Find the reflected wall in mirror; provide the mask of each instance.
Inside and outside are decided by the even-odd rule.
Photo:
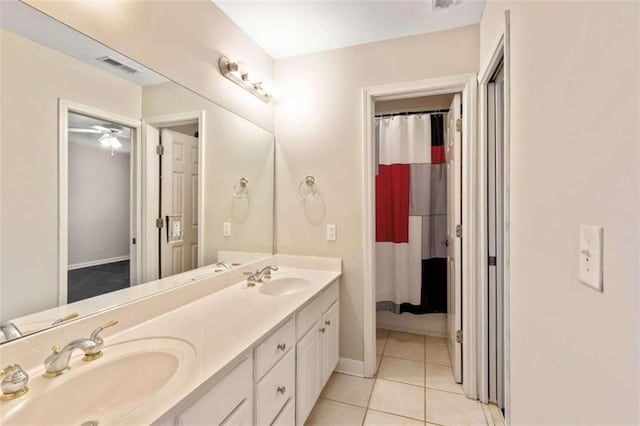
[[[207,276],[245,261],[273,254],[274,135],[122,55],[20,2],[1,2],[0,6],[1,100],[1,197],[0,342]]]

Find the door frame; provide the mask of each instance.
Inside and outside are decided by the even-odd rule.
[[[462,217],[463,225],[462,256],[462,318],[464,334],[463,369],[463,388],[467,397],[477,398],[476,361],[477,345],[474,325],[476,316],[476,288],[472,285],[473,277],[472,249],[475,244],[475,229],[477,225],[472,219],[476,211],[476,192],[472,177],[476,175],[477,156],[475,140],[476,134],[477,77],[475,72],[432,79],[367,87],[362,89],[363,181],[363,252],[364,286],[364,352],[363,375],[368,378],[374,376],[376,361],[375,255],[375,134],[374,129],[375,101],[401,99],[422,96],[429,96],[462,92],[463,126],[462,148],[463,152],[462,177]]]
[[[143,202],[141,232],[140,238],[144,246],[141,261],[142,276],[145,282],[158,279],[160,275],[158,251],[159,243],[158,230],[155,225],[160,205],[159,192],[160,188],[158,179],[159,175],[159,161],[154,161],[157,157],[156,144],[149,139],[149,127],[158,129],[162,127],[174,126],[198,121],[198,242],[197,257],[199,266],[204,266],[204,251],[203,247],[205,231],[204,227],[205,195],[204,186],[206,169],[204,162],[206,146],[206,135],[205,110],[197,110],[187,112],[148,117],[142,118],[142,147],[141,151],[142,163],[142,198]]]
[[[130,233],[129,238],[130,258],[133,268],[130,285],[140,284],[141,272],[141,249],[140,244],[133,244],[131,239],[136,238],[136,231],[140,230],[141,208],[140,198],[141,182],[140,157],[139,152],[141,124],[141,120],[128,117],[59,97],[58,102],[58,257],[58,305],[67,304],[68,296],[68,156],[69,149],[68,126],[68,113],[76,113],[93,117],[128,127],[132,129],[130,163],[130,214]]]
[[[502,267],[504,308],[504,327],[503,344],[505,375],[504,399],[506,424],[511,424],[510,349],[510,183],[510,33],[510,12],[505,10],[505,18],[503,26],[492,44],[478,75],[478,175],[478,226],[476,278],[479,290],[478,305],[478,324],[479,346],[478,358],[481,366],[478,372],[479,398],[484,403],[489,402],[489,345],[488,332],[489,298],[488,291],[489,281],[487,264],[488,254],[488,235],[486,226],[487,220],[488,196],[487,182],[488,168],[487,162],[488,146],[488,130],[487,126],[488,116],[487,102],[488,98],[488,85],[501,63],[504,71],[504,134],[503,147],[504,167],[502,171],[503,177],[503,221],[501,225],[503,232],[502,246],[503,258]]]

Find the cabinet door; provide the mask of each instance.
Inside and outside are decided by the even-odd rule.
[[[324,386],[337,366],[339,358],[339,303],[335,302],[332,307],[327,310],[323,316],[321,327],[325,330],[322,334],[322,385]]]
[[[296,345],[296,355],[297,359],[296,372],[296,425],[303,425],[316,402],[322,388],[322,366],[321,357],[322,349],[320,331],[320,322],[318,320],[308,332]]]
[[[253,395],[252,372],[252,359],[249,358],[237,366],[225,376],[209,390],[195,401],[176,418],[175,423],[181,426],[212,425],[228,424],[241,425],[251,425],[253,417]]]

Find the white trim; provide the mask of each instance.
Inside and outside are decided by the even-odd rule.
[[[351,375],[353,376],[364,377],[363,370],[364,372],[364,364],[362,361],[345,358],[339,358],[338,364],[335,370],[335,372]]]
[[[147,183],[157,179],[159,175],[159,162],[149,160],[156,157],[155,145],[149,145],[147,138],[148,125],[155,128],[198,122],[198,262],[198,266],[204,266],[204,254],[205,228],[204,222],[205,206],[205,176],[206,124],[206,115],[205,110],[193,111],[149,117],[142,119],[144,134],[143,138],[142,163],[143,189],[150,187]],[[144,276],[145,282],[159,278],[158,261],[158,250],[157,229],[155,225],[159,209],[159,192],[144,190],[143,198],[144,202],[144,213],[142,217],[142,237],[143,244],[146,248],[143,253]]]
[[[139,222],[141,211],[140,198],[133,194],[139,194],[141,189],[140,174],[136,173],[134,181],[134,169],[138,169],[134,165],[138,156],[137,151],[140,144],[140,134],[141,124],[140,120],[134,119],[97,108],[65,99],[59,98],[58,103],[58,230],[58,305],[67,304],[67,297],[68,285],[67,281],[68,263],[68,115],[70,111],[98,118],[132,128],[131,151],[131,209],[136,211],[132,216],[130,225]],[[140,244],[132,246],[131,239],[135,237],[133,229],[140,229],[131,225],[131,234],[129,239],[130,253],[136,260],[140,260]],[[132,282],[140,282],[141,262],[135,261],[135,271],[131,278]]]
[[[126,255],[122,256],[95,260],[94,261],[90,261],[73,264],[68,266],[68,270],[75,270],[95,266],[123,261],[130,260],[130,255]]]
[[[433,79],[369,87],[362,90],[363,110],[362,132],[363,136],[363,215],[364,321],[364,376],[373,377],[376,365],[375,336],[376,321],[375,300],[375,274],[374,270],[375,248],[375,225],[374,220],[375,204],[374,181],[375,171],[373,123],[374,109],[374,101],[396,99],[462,92],[463,114],[463,186],[462,203],[464,231],[462,250],[463,302],[462,312],[465,348],[463,354],[463,387],[467,396],[475,399],[477,395],[476,376],[476,332],[473,327],[475,316],[475,286],[473,286],[472,251],[475,241],[475,223],[471,221],[476,212],[476,201],[475,192],[471,185],[476,172],[475,160],[476,112],[477,83],[475,74],[470,73]]]
[[[487,86],[500,63],[503,62],[505,91],[504,120],[505,131],[504,140],[504,166],[503,175],[504,183],[503,202],[504,206],[503,241],[504,327],[505,327],[504,342],[505,385],[504,393],[505,413],[505,423],[510,424],[511,415],[510,368],[510,306],[509,285],[510,257],[509,253],[510,229],[510,84],[510,41],[509,30],[510,26],[509,11],[505,11],[505,19],[504,26],[492,44],[490,52],[484,61],[478,77],[479,87],[478,116],[479,120],[478,145],[478,171],[477,175],[479,202],[477,215],[478,223],[478,236],[476,248],[478,254],[474,272],[479,287],[477,326],[479,339],[478,354],[479,367],[478,374],[479,399],[485,403],[489,400],[488,391],[488,308],[487,294],[488,282],[487,270],[485,261],[488,257],[487,232],[485,227],[487,211],[487,189],[486,185],[487,169],[486,159],[487,153],[487,130],[486,126],[487,116]]]

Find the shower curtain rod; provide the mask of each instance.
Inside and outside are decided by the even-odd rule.
[[[375,118],[382,118],[386,117],[403,116],[413,115],[424,114],[432,114],[449,112],[449,109],[440,109],[438,110],[423,111],[409,112],[401,112],[395,113],[381,114],[377,114],[376,113]]]

